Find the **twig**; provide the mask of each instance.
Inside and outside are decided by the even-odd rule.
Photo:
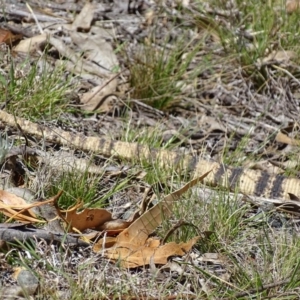
[[[180,220],[167,232],[165,236],[161,242],[161,245],[165,244],[165,243],[169,237],[169,236],[173,234],[173,232],[179,228],[179,227],[184,226],[191,226],[196,228],[196,229],[198,228],[194,225],[190,223],[186,222],[181,219],[182,220]]]
[[[284,280],[282,281],[281,281],[270,284],[263,285],[263,286],[257,289],[252,289],[248,291],[240,292],[236,294],[229,298],[226,298],[227,300],[232,299],[234,299],[250,295],[250,294],[254,294],[258,292],[262,292],[262,291],[270,289],[276,287],[288,284],[289,282],[290,284],[290,280]]]

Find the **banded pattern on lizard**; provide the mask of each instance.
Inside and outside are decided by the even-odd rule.
[[[187,154],[184,155],[174,151],[151,149],[147,146],[135,143],[115,141],[105,137],[87,137],[82,134],[66,132],[60,129],[52,129],[42,126],[21,118],[16,118],[0,109],[0,120],[5,123],[11,126],[16,126],[16,121],[25,133],[31,134],[59,144],[65,144],[86,151],[90,151],[107,157],[114,156],[130,160],[136,160],[138,159],[156,163],[161,166],[178,170],[185,170],[190,173],[195,177],[199,176],[211,170],[204,182],[209,185],[214,186],[218,186],[232,190],[236,189],[244,194],[258,196],[267,198],[290,199],[289,193],[294,195],[300,198],[300,179],[294,178],[290,178],[280,175],[272,175],[264,171],[230,167],[214,162],[209,161]]]

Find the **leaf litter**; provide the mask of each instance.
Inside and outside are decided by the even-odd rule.
[[[279,166],[276,172],[282,172],[284,166],[283,161],[288,160],[292,148],[298,145],[297,130],[282,133],[281,129],[288,126],[297,127],[297,80],[292,74],[295,56],[294,51],[283,51],[267,52],[255,61],[256,67],[269,77],[262,92],[249,83],[249,79],[235,63],[224,59],[221,44],[227,45],[228,41],[220,39],[218,18],[225,29],[231,26],[228,18],[234,14],[238,18],[239,11],[235,9],[223,10],[212,8],[211,4],[205,2],[200,11],[193,1],[181,4],[187,9],[195,13],[198,31],[196,35],[179,27],[169,34],[170,18],[176,11],[177,17],[188,24],[195,22],[179,12],[179,7],[175,3],[163,4],[164,14],[157,14],[157,5],[146,1],[104,3],[63,3],[49,2],[41,3],[39,10],[31,0],[27,5],[9,0],[4,7],[9,21],[1,36],[6,45],[16,44],[11,50],[16,64],[15,73],[25,77],[27,73],[20,72],[26,55],[32,62],[48,48],[48,58],[54,58],[50,63],[52,71],[61,65],[73,76],[71,89],[78,94],[81,102],[79,108],[88,112],[101,112],[101,122],[92,118],[75,119],[69,114],[62,115],[69,130],[94,134],[108,134],[118,138],[125,122],[120,117],[123,107],[131,107],[131,125],[144,129],[159,122],[163,133],[177,135],[178,145],[198,154],[202,154],[203,143],[210,158],[218,160],[225,147],[242,166],[248,163],[242,157],[254,152],[261,162],[267,159],[266,170],[273,170],[274,162]],[[138,217],[133,210],[127,220],[113,218],[111,212],[105,209],[83,208],[79,212],[74,209],[60,212],[68,228],[76,227],[78,236],[85,236],[81,231],[91,228],[101,230],[103,236],[92,246],[102,255],[126,267],[134,267],[146,265],[165,264],[172,253],[181,256],[187,254],[198,238],[194,237],[185,243],[168,243],[161,246],[159,240],[148,236],[161,222],[163,216],[160,207],[166,198]],[[124,43],[129,43],[127,51],[138,51],[135,45],[148,40],[155,51],[165,46],[165,36],[171,41],[183,34],[190,40],[203,39],[203,48],[199,49],[199,56],[191,62],[182,77],[187,78],[197,65],[205,66],[199,72],[197,89],[192,80],[181,87],[180,105],[173,103],[170,111],[158,111],[142,99],[128,99],[131,91],[128,85],[128,73],[123,55],[113,50]],[[2,211],[7,213],[9,218],[19,218],[27,223],[33,206],[40,206],[42,202],[17,206],[13,203],[3,205]],[[255,37],[262,33],[249,30],[242,32],[238,38],[251,50],[255,44]],[[7,52],[7,63],[1,72],[1,81],[10,82],[10,60],[8,48],[4,48]],[[235,148],[245,135],[248,139],[243,146],[241,157],[236,157]],[[212,66],[206,66],[204,56],[207,51],[212,55],[216,63]],[[153,67],[136,60],[134,64],[143,66],[142,74],[153,71]],[[23,182],[24,175],[17,172],[17,168],[9,168],[16,174],[14,182]],[[295,213],[299,210],[297,200],[292,197],[290,204]],[[200,280],[200,284],[208,296],[210,292],[210,285]],[[287,12],[295,10],[298,6],[287,1]],[[148,288],[137,285],[140,289],[130,288],[139,295]],[[157,31],[155,43],[149,37],[153,31]],[[44,245],[36,251],[47,252],[48,246]],[[224,261],[212,260],[214,265],[222,264],[226,267]],[[42,223],[46,218],[37,219],[34,214],[34,222]],[[89,272],[95,277],[100,281],[101,276]],[[216,16],[216,22],[206,16]],[[90,253],[90,257],[82,256],[89,260],[94,254]],[[292,84],[286,89],[289,79]],[[185,131],[184,135],[180,134],[183,127]],[[275,99],[270,106],[269,99]],[[260,146],[267,141],[267,147]],[[163,274],[163,270],[158,270],[159,275]],[[227,271],[225,278],[231,277]],[[9,159],[14,162],[15,155]],[[116,46],[115,39],[121,44]],[[167,47],[172,48],[172,41]],[[168,216],[168,209],[163,212]],[[107,236],[109,229],[112,236]],[[111,273],[116,271],[109,267]],[[49,274],[43,272],[46,278]],[[13,133],[19,137],[20,133]]]

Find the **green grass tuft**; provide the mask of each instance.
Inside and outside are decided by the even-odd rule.
[[[32,120],[49,119],[57,118],[62,113],[68,111],[68,100],[66,96],[70,84],[70,80],[65,78],[63,67],[59,68],[53,68],[46,59],[46,54],[32,64],[28,58],[21,64],[16,64],[13,59],[10,59],[10,68],[7,76],[1,75],[0,86],[0,102],[5,104],[7,111],[28,118]]]
[[[190,73],[187,72],[190,64],[200,47],[200,42],[193,46],[179,41],[175,47],[170,49],[166,45],[161,48],[155,48],[150,45],[143,45],[135,54],[132,62],[128,57],[128,68],[130,72],[130,84],[133,89],[132,98],[140,100],[157,109],[163,110],[167,110],[180,102],[180,96],[185,85],[193,80],[198,75],[194,72]]]

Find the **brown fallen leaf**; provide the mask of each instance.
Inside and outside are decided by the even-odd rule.
[[[201,176],[194,179],[189,182],[181,188],[172,193],[168,195],[159,203],[154,206],[134,222],[118,236],[118,242],[120,243],[125,242],[143,245],[146,241],[149,235],[161,224],[163,219],[169,217],[172,213],[172,209],[174,201],[178,200],[180,196],[196,184],[202,181],[210,172],[210,171]]]
[[[277,132],[279,133],[277,134],[275,140],[278,142],[294,146],[299,146],[300,144],[300,140],[295,139],[291,138],[285,134],[281,132]]]
[[[76,209],[71,208],[71,209],[66,212],[66,216],[64,218],[70,227],[71,228],[75,228],[80,231],[82,231],[86,229],[91,229],[96,228],[102,225],[106,222],[113,220],[112,217],[111,213],[104,209],[92,208],[87,208],[81,211],[82,212],[77,212],[78,205],[76,205]],[[80,203],[79,206],[82,206],[82,203]]]
[[[2,204],[8,205],[13,208],[17,208],[19,209],[24,208],[29,206],[27,202],[23,199],[20,197],[19,197],[12,193],[8,192],[4,190],[0,190],[0,202],[4,203]]]
[[[116,240],[118,238],[114,237],[106,237],[101,239],[102,243],[102,249],[110,248],[113,247],[114,244],[115,246]]]
[[[14,50],[15,52],[28,53],[32,53],[38,51],[41,47],[47,43],[47,36],[46,34],[42,34],[40,35],[34,36],[34,37],[23,40],[15,47],[14,46]]]
[[[34,222],[36,222],[37,218],[33,211],[29,209],[32,208],[32,205],[27,203],[26,202],[25,200],[9,192],[2,190],[0,190],[0,212],[3,212],[2,213],[10,218],[8,221],[12,219],[27,223]]]
[[[81,100],[80,100],[83,105],[82,108],[83,110],[90,111],[98,110],[100,112],[108,112],[112,110],[112,97],[114,97],[114,95],[117,85],[116,75],[114,75],[103,84],[99,86],[94,87],[93,89],[82,95]]]
[[[286,10],[288,13],[292,13],[298,10],[300,6],[300,1],[298,0],[287,0],[286,3]]]
[[[166,264],[168,257],[175,255],[184,255],[199,240],[198,236],[185,243],[177,244],[173,242],[160,246],[160,241],[156,239],[148,238],[149,234],[153,232],[155,228],[161,224],[163,219],[171,215],[174,201],[178,200],[180,196],[197,183],[205,178],[210,172],[210,171],[199,177],[192,180],[180,189],[168,195],[159,203],[145,213],[135,221],[126,229],[119,234],[113,247],[106,249],[107,245],[104,238],[99,241],[94,245],[93,249],[96,253],[101,250],[104,251],[104,255],[114,261],[120,260],[122,266],[130,268],[147,265],[151,262],[155,264]],[[110,240],[109,246],[113,244],[115,240]]]
[[[128,226],[132,224],[132,222],[127,222],[129,221],[118,219],[114,219],[116,220],[112,220],[104,223],[94,229],[98,230],[113,231],[125,230],[123,229],[130,227]]]
[[[188,252],[195,244],[199,239],[200,237],[197,236],[185,243],[182,242],[178,244],[174,242],[159,246],[159,240],[153,240],[151,239],[147,240],[145,245],[141,246],[130,243],[123,243],[119,247],[115,248],[115,247],[108,249],[105,254],[107,257],[116,261],[121,259],[121,266],[128,268],[134,268],[140,266],[149,265],[151,260],[155,264],[161,264],[163,265],[167,263],[167,259],[171,256],[182,256]]]
[[[4,43],[10,46],[22,38],[22,35],[19,34],[15,35],[10,31],[2,28],[0,28],[0,44]]]
[[[14,219],[23,223],[43,223],[46,221],[39,220],[31,208],[42,206],[46,204],[53,203],[62,195],[62,190],[56,195],[45,201],[41,202],[39,201],[28,204],[25,200],[13,194],[6,191],[0,190],[0,211],[5,215],[10,218],[5,222],[9,222]]]

